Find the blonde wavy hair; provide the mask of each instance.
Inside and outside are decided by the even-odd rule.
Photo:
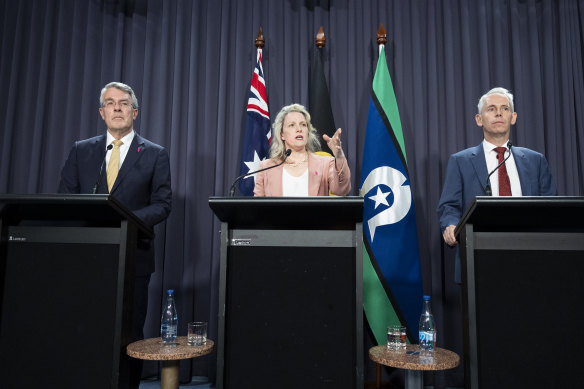
[[[281,135],[285,118],[289,113],[298,112],[304,115],[308,128],[308,141],[306,147],[307,151],[314,153],[322,149],[318,137],[318,132],[312,125],[309,114],[305,107],[299,104],[291,104],[282,108],[277,115],[272,127],[272,140],[270,150],[270,158],[279,161],[283,160],[286,150],[283,140],[281,139]]]

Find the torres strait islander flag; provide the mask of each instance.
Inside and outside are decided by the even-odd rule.
[[[257,54],[257,61],[252,78],[247,107],[247,112],[246,127],[244,136],[240,169],[240,176],[259,169],[260,162],[268,157],[269,153],[271,138],[270,123],[266,89],[262,61],[262,49],[258,47]],[[246,177],[239,181],[239,190],[242,196],[252,196],[255,183],[255,174]]]
[[[379,345],[387,343],[386,330],[388,325],[399,324],[407,326],[408,339],[412,343],[417,343],[417,331],[423,295],[416,222],[408,169],[404,140],[398,108],[386,60],[385,51],[382,44],[373,81],[372,95],[370,100],[362,166],[360,194],[364,199],[364,261],[363,297],[365,315]]]

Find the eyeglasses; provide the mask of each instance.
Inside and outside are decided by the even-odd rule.
[[[132,104],[129,101],[125,100],[121,100],[117,102],[116,102],[112,100],[108,100],[104,102],[104,108],[110,109],[114,109],[118,105],[124,110],[128,110],[132,108]]]

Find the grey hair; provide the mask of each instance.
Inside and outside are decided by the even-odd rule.
[[[478,106],[478,113],[481,114],[482,110],[483,107],[486,102],[487,98],[492,95],[500,95],[505,97],[508,99],[511,109],[512,112],[516,112],[514,110],[513,95],[510,91],[504,88],[500,87],[497,87],[492,89],[485,94],[479,99]]]
[[[316,129],[312,125],[309,114],[305,107],[299,104],[292,104],[283,107],[277,115],[272,127],[272,135],[270,151],[270,158],[277,160],[282,160],[286,152],[284,142],[282,141],[281,136],[285,118],[289,113],[298,112],[304,115],[308,128],[308,135],[307,150],[313,153],[320,150],[321,148]]]
[[[138,100],[133,90],[130,86],[120,82],[111,82],[105,85],[101,91],[100,98],[100,106],[104,108],[104,95],[109,88],[115,88],[127,93],[131,96],[132,104],[132,109],[138,109]]]

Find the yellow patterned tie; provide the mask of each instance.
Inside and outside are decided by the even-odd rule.
[[[120,146],[124,143],[120,140],[114,140],[113,142],[114,146],[109,162],[107,169],[107,176],[108,192],[111,192],[111,190],[117,177],[119,171],[120,157]]]

